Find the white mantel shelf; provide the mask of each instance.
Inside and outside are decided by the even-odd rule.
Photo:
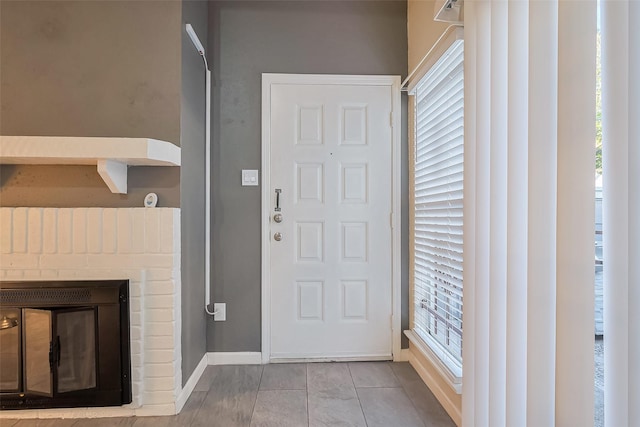
[[[61,165],[96,165],[99,174],[113,193],[127,194],[127,166],[181,166],[181,152],[179,147],[169,142],[146,138],[100,137],[55,137],[33,136],[0,136],[0,164]]]

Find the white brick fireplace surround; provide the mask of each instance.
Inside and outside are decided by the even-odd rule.
[[[181,348],[180,209],[174,208],[0,208],[0,281],[71,280],[130,279],[130,302],[133,402],[120,407],[1,411],[0,418],[98,417],[140,415],[161,415],[176,414],[186,399],[182,395]]]

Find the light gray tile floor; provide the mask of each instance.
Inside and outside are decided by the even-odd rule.
[[[264,366],[262,377],[260,384],[260,390],[306,390],[307,378],[305,364],[270,364]]]
[[[281,426],[284,427],[295,427],[307,425],[308,421],[307,398],[306,390],[266,390],[258,392],[251,421],[251,427]]]
[[[0,420],[0,427],[100,427],[104,426],[127,427],[163,427],[186,426],[229,427],[323,427],[327,426],[362,427],[451,427],[455,425],[427,387],[408,363],[376,362],[346,363],[273,364],[269,365],[211,366],[207,368],[181,413],[177,416],[63,420]]]
[[[386,427],[396,425],[400,425],[408,427],[424,427],[424,424],[420,418],[415,408],[405,392],[402,388],[361,388],[357,390],[368,427]]]
[[[399,387],[400,385],[389,364],[376,362],[365,362],[361,363],[350,363],[349,367],[352,379],[356,388],[375,387]]]

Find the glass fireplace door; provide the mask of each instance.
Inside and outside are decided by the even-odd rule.
[[[0,308],[0,393],[5,392],[18,392],[21,388],[21,334],[22,326],[20,309],[14,308]]]
[[[52,397],[53,395],[53,362],[56,352],[54,346],[52,326],[52,314],[50,310],[24,309],[24,350],[25,392]]]
[[[24,309],[24,344],[25,392],[52,397],[55,394],[92,389],[97,386],[96,333],[96,308],[77,308],[75,309],[51,309],[47,310],[31,309]]]
[[[94,309],[77,309],[73,310],[59,310],[55,312],[56,320],[56,331],[60,348],[57,369],[57,392],[61,393],[73,391],[90,389],[96,387],[96,326]]]

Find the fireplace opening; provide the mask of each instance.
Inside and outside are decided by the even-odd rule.
[[[102,406],[118,406],[132,402],[129,326],[128,280],[106,281],[36,282],[0,282],[0,409],[15,409]]]

